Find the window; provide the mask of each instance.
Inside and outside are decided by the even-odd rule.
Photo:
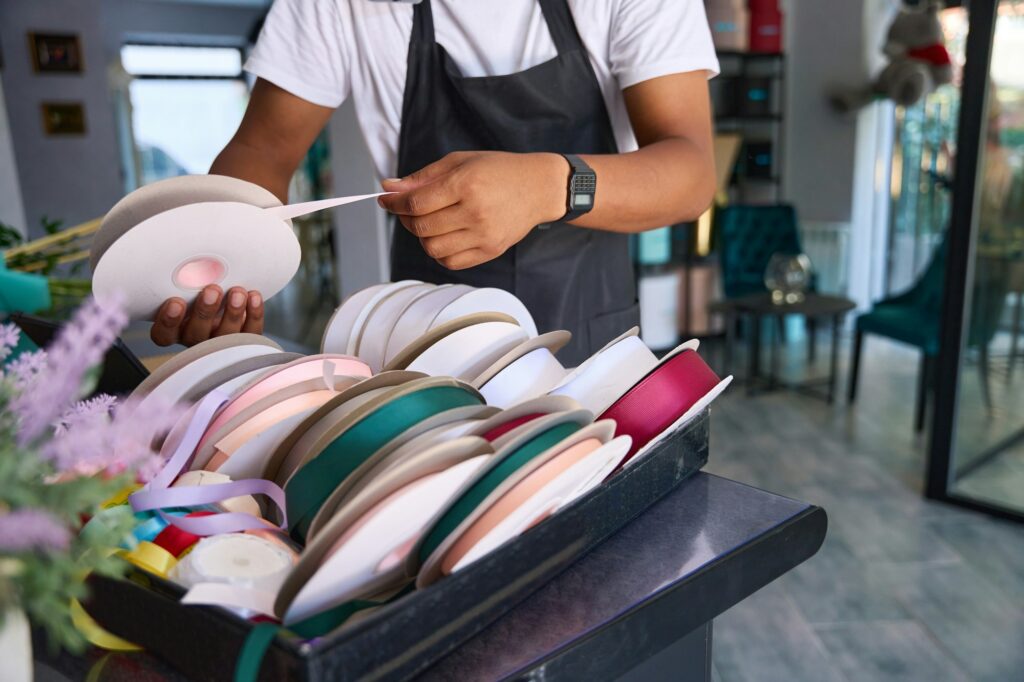
[[[248,89],[242,74],[242,54],[239,48],[129,44],[122,47],[121,56],[123,68],[132,77],[128,88],[131,106],[132,158],[136,186],[177,175],[206,173],[217,155],[238,128],[248,100]]]

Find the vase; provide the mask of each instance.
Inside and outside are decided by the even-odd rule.
[[[0,680],[7,682],[31,682],[33,675],[33,662],[30,626],[24,612],[18,608],[8,608],[4,615],[3,624],[0,628]]]

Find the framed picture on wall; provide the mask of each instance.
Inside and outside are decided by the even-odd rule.
[[[80,73],[83,69],[80,44],[78,36],[73,34],[51,34],[29,33],[28,37],[31,53],[33,66],[35,73]]]
[[[48,102],[41,105],[44,132],[49,136],[83,135],[86,131],[84,109],[83,103],[78,102]]]

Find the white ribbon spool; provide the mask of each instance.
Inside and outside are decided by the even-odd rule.
[[[326,326],[321,344],[321,353],[329,353],[346,354],[351,333],[355,320],[368,302],[380,291],[386,288],[390,283],[382,283],[365,288],[356,292],[344,300],[342,304],[333,313]]]
[[[422,283],[411,286],[388,290],[389,294],[377,303],[363,325],[356,346],[356,355],[370,366],[373,372],[379,372],[383,365],[388,339],[391,335],[394,326],[403,311],[415,300],[436,289],[436,285]]]
[[[394,324],[386,346],[384,364],[386,365],[410,344],[427,332],[440,310],[459,297],[473,289],[467,285],[441,285],[434,290],[415,300],[404,310]]]
[[[565,377],[565,369],[547,348],[539,348],[522,356],[507,366],[483,385],[480,390],[488,405],[505,408],[547,393]]]
[[[466,381],[472,380],[499,358],[527,338],[526,333],[519,325],[509,322],[485,322],[466,327],[444,337],[418,355],[406,368],[411,371],[420,371],[432,376],[450,376]]]
[[[516,319],[521,327],[526,331],[528,338],[537,337],[537,328],[532,316],[524,305],[515,295],[501,289],[493,288],[480,288],[467,292],[443,308],[431,323],[430,328],[433,328],[457,318],[470,314],[482,312],[498,312],[507,314]]]
[[[573,398],[597,416],[602,413],[658,364],[657,358],[637,336],[626,336],[595,354],[551,391],[552,395],[565,395]]]
[[[348,338],[347,351],[348,355],[357,355],[358,343],[364,326],[371,313],[382,300],[402,289],[421,284],[418,280],[401,280],[403,281],[389,283],[383,288],[375,292],[373,296],[365,303],[353,322],[351,331]]]

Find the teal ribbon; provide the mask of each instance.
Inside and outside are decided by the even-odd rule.
[[[346,620],[359,611],[393,602],[416,589],[414,583],[410,583],[398,593],[386,600],[353,600],[286,627],[270,623],[261,623],[254,626],[250,631],[241,649],[235,670],[234,682],[256,682],[263,658],[278,633],[290,632],[304,639],[311,639],[325,635],[342,625]]]
[[[434,415],[454,408],[482,404],[482,398],[464,388],[453,386],[438,386],[417,391],[396,399],[366,416],[341,434],[317,456],[298,470],[285,487],[287,512],[292,536],[301,542],[305,540],[310,524],[322,505],[341,482],[380,448],[409,428]]]
[[[553,427],[541,433],[505,457],[501,462],[482,477],[454,503],[434,525],[428,533],[419,551],[419,559],[423,563],[443,541],[506,479],[534,458],[582,428],[578,423],[565,423]]]
[[[258,679],[260,667],[263,659],[272,642],[282,628],[274,623],[258,623],[251,629],[243,644],[236,666],[234,674],[234,682],[254,682]]]

